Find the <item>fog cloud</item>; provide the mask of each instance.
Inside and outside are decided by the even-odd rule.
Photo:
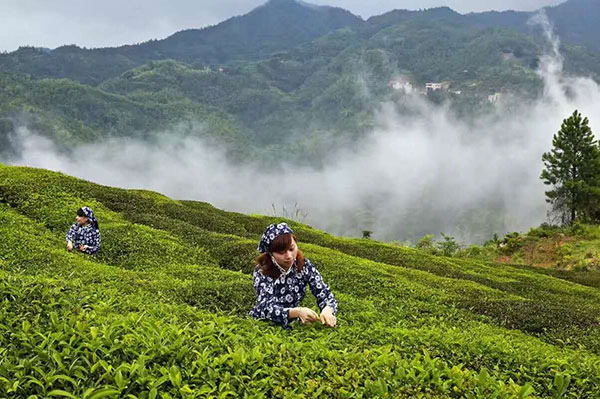
[[[17,135],[23,150],[21,159],[13,163],[57,170],[103,184],[132,188],[152,189],[178,199],[194,199],[209,202],[220,208],[248,213],[272,213],[272,203],[280,216],[282,205],[292,210],[295,204],[308,214],[304,222],[335,234],[360,235],[361,230],[372,230],[375,238],[390,240],[416,239],[426,233],[447,233],[469,242],[482,242],[495,232],[522,231],[546,221],[545,187],[539,177],[543,167],[541,155],[552,148],[552,137],[558,130],[562,121],[576,109],[589,118],[592,131],[600,132],[600,87],[591,78],[564,76],[557,38],[552,36],[547,21],[540,17],[547,28],[550,50],[542,60],[539,72],[544,82],[544,96],[534,103],[507,97],[497,105],[495,114],[477,117],[474,122],[459,121],[447,107],[433,106],[417,95],[404,98],[413,112],[398,114],[391,103],[382,104],[377,116],[378,124],[361,145],[352,150],[341,148],[330,155],[322,168],[300,167],[289,164],[279,167],[264,163],[234,165],[227,161],[225,152],[198,139],[170,134],[159,134],[158,145],[122,139],[79,148],[74,156],[61,155],[50,142],[21,127]]]

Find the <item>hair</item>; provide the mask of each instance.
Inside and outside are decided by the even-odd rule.
[[[79,208],[77,212],[77,215],[81,217],[86,217],[87,219],[87,216],[83,210],[83,208]],[[99,226],[97,220],[93,220],[95,221],[90,221],[95,229],[99,229]]]
[[[297,238],[294,234],[288,233],[279,236],[275,238],[269,247],[269,252],[261,254],[257,259],[257,268],[265,275],[275,279],[279,278],[281,274],[280,270],[274,265],[271,259],[271,252],[282,252],[287,250],[291,247],[293,242],[298,242]],[[299,271],[301,271],[305,263],[305,259],[299,248],[298,250],[296,259],[296,263]]]

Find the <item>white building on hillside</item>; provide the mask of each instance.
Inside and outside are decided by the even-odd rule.
[[[441,83],[426,83],[426,91],[432,91],[441,90],[443,86],[443,84]]]
[[[409,94],[413,92],[414,88],[412,84],[410,82],[399,79],[398,80],[394,80],[390,81],[389,86],[393,88],[395,90],[404,92],[405,94]]]

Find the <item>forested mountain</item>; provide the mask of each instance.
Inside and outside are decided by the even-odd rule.
[[[596,51],[600,51],[600,27],[598,23],[600,19],[600,8],[597,0],[570,0],[556,6],[543,8],[551,22],[556,33],[564,42],[577,45],[582,45]],[[507,11],[500,12],[473,13],[466,15],[466,19],[478,26],[493,27],[507,27],[530,33],[536,29],[527,23],[534,12],[523,12]]]
[[[528,23],[531,17],[540,11],[545,12],[556,34],[566,43],[585,46],[594,51],[600,50],[600,28],[598,24],[600,20],[600,8],[597,0],[570,0],[553,7],[544,7],[543,9],[531,12],[506,11],[500,12],[495,11],[466,14],[462,15],[446,7],[421,11],[396,10],[377,16],[371,17],[365,25],[367,32],[374,32],[385,27],[408,21],[440,21],[451,24],[457,24],[479,28],[507,28],[530,34],[538,33],[540,28]]]
[[[28,73],[36,77],[69,78],[83,83],[95,85],[110,77],[117,76],[133,67],[152,60],[173,59],[199,66],[225,64],[230,62],[255,60],[267,57],[277,51],[289,49],[312,40],[337,29],[362,23],[362,19],[343,9],[331,7],[306,5],[293,0],[269,0],[266,4],[255,9],[246,15],[233,17],[219,24],[202,29],[189,29],[178,32],[162,40],[151,40],[140,44],[123,46],[115,48],[83,49],[73,45],[66,45],[51,51],[44,49],[22,48],[12,53],[0,57],[0,70]]]
[[[230,145],[238,155],[254,147],[264,149],[288,145],[289,137],[294,137],[296,150],[320,158],[319,148],[332,137],[358,137],[373,126],[373,114],[381,102],[397,99],[403,95],[391,84],[399,79],[412,85],[415,93],[424,92],[425,82],[443,82],[451,89],[428,97],[433,103],[449,100],[458,115],[470,115],[491,108],[486,96],[502,90],[534,98],[541,91],[541,80],[536,71],[540,57],[548,48],[547,41],[526,23],[531,13],[486,13],[461,15],[446,7],[417,11],[393,11],[365,21],[340,8],[314,6],[292,0],[272,0],[246,15],[232,18],[213,27],[181,31],[165,39],[115,48],[92,49],[64,46],[53,50],[28,47],[0,56],[0,139],[7,143],[16,126],[24,124],[64,145],[118,136],[146,137],[149,133],[177,126],[187,133],[209,137]],[[600,9],[599,5],[587,0],[572,0],[546,11],[568,42],[585,44],[597,28],[592,22]],[[584,45],[563,44],[566,73],[583,74],[600,80],[600,54]],[[203,130],[194,129],[196,122],[202,122]],[[581,24],[568,24],[576,18]]]
[[[315,6],[293,0],[271,0],[245,15],[231,18],[217,25],[201,29],[190,29],[181,31],[161,40],[151,40],[144,43],[113,48],[84,49],[70,44],[53,50],[40,48],[24,47],[12,53],[0,55],[0,71],[26,73],[36,77],[66,78],[94,85],[151,60],[174,59],[196,67],[244,62],[268,58],[278,51],[287,51],[341,28],[349,27],[365,40],[388,27],[407,24],[422,26],[437,24],[448,26],[458,29],[508,28],[529,34],[534,33],[537,29],[527,23],[533,12],[490,12],[462,15],[446,7],[418,11],[396,10],[370,18],[366,21],[343,9],[323,6]],[[570,0],[560,5],[545,9],[559,36],[569,44],[583,45],[595,50],[600,50],[598,38],[600,34],[597,22],[600,18],[600,8],[595,0]],[[425,40],[440,32],[420,32]]]

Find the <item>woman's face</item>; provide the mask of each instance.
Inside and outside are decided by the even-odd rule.
[[[88,218],[84,216],[76,216],[76,221],[80,226],[84,226],[88,221]]]
[[[292,242],[289,248],[282,252],[271,252],[276,261],[279,265],[285,268],[290,268],[293,263],[297,257],[298,249],[297,245],[294,239],[292,237]]]

